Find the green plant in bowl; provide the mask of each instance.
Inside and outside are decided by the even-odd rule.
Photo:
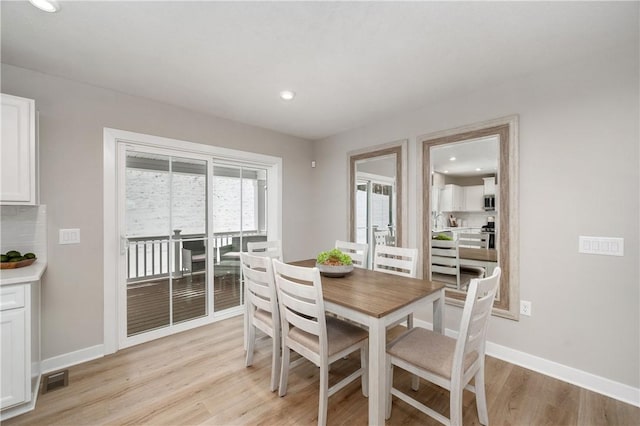
[[[434,237],[434,239],[439,240],[443,240],[450,241],[454,239],[450,236],[446,234],[441,233]]]
[[[334,249],[322,252],[316,257],[316,266],[322,275],[328,277],[342,277],[353,271],[354,268],[351,257],[340,250],[334,248]]]
[[[340,250],[336,248],[322,252],[318,255],[316,260],[318,264],[335,266],[342,265],[352,265],[352,260],[350,256],[344,253]]]

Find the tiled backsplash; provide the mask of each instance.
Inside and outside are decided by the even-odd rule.
[[[22,253],[31,252],[35,253],[39,259],[46,260],[47,243],[46,220],[46,205],[39,205],[37,206],[0,206],[0,252],[5,253],[10,250],[17,250]]]

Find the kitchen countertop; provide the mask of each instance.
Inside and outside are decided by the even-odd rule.
[[[30,282],[40,280],[47,266],[47,262],[38,259],[31,265],[22,268],[8,269],[0,270],[0,286]]]

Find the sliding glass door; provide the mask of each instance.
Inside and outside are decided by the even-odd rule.
[[[268,221],[267,216],[267,183],[268,169],[219,161],[202,155],[124,144],[120,148],[119,199],[122,268],[119,293],[120,348],[136,344],[209,322],[217,315],[241,313],[244,302],[240,266],[240,251],[246,251],[248,242],[267,240]]]

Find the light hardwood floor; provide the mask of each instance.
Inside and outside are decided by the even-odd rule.
[[[318,369],[306,362],[290,372],[288,395],[282,398],[268,390],[270,373],[270,343],[268,339],[258,341],[253,367],[245,368],[242,341],[242,316],[123,350],[113,355],[70,368],[69,386],[39,396],[35,411],[3,422],[3,426],[26,425],[125,425],[139,424],[162,425],[312,425],[317,423],[318,383]],[[635,425],[640,423],[640,409],[487,356],[486,376],[489,417],[491,425]],[[354,382],[329,399],[328,424],[366,425],[367,421],[367,400],[361,394],[359,382]],[[435,421],[395,398],[389,425],[436,425]],[[419,399],[445,414],[448,410],[448,392],[423,382],[417,395]],[[330,383],[353,371],[359,361],[356,356],[333,364],[330,374]],[[464,425],[479,425],[473,394],[464,391]],[[411,381],[406,374],[396,374],[395,383],[407,391]]]

